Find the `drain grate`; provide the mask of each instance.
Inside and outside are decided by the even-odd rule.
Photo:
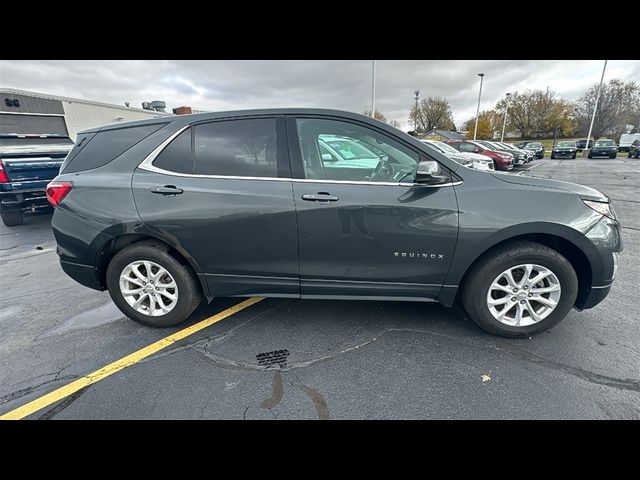
[[[287,349],[283,349],[275,351],[260,353],[256,355],[256,359],[259,365],[267,368],[272,367],[277,365],[281,368],[286,367],[287,362],[287,358],[290,354]]]

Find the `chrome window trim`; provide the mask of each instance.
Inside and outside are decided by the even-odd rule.
[[[269,177],[237,176],[221,175],[192,174],[169,171],[155,166],[153,162],[168,145],[170,143],[185,130],[191,127],[191,125],[186,125],[171,135],[161,143],[148,155],[142,161],[138,166],[140,169],[158,174],[189,178],[207,178],[214,179],[247,180],[272,181],[309,183],[332,184],[371,185],[412,187],[417,186],[435,188],[447,187],[461,185],[462,181],[453,182],[437,185],[431,185],[415,183],[397,182],[382,182],[360,181],[338,180],[308,179]]]

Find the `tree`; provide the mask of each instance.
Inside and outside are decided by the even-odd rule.
[[[455,130],[455,126],[453,120],[452,111],[448,101],[444,98],[438,97],[431,97],[422,100],[419,104],[417,115],[417,126],[416,130],[420,133],[428,132],[433,129],[451,130]],[[410,109],[409,121],[411,125],[416,124],[416,110],[415,105]]]
[[[492,120],[495,115],[495,111],[483,111],[479,115],[476,139],[483,140],[489,140],[493,137],[494,129],[492,125]],[[474,139],[475,121],[475,117],[465,122],[465,128],[467,131],[467,138]]]
[[[636,82],[626,82],[612,78],[607,84],[603,84],[591,135],[596,139],[602,136],[611,136],[615,137],[625,132],[626,124],[635,124],[638,118],[640,99],[640,85]],[[583,96],[574,103],[575,118],[579,133],[587,136],[593,113],[599,85],[594,84]]]
[[[387,118],[380,112],[376,109],[374,118],[381,121],[386,123],[387,122]],[[363,115],[371,117],[371,110],[367,110],[367,111],[362,112]]]
[[[523,92],[515,92],[511,94],[508,105],[507,126],[506,131],[516,131],[524,138],[530,138],[534,136],[546,136],[555,129],[561,128],[570,130],[572,123],[570,115],[571,111],[566,100],[556,97],[555,93],[548,88],[544,90],[527,90]],[[496,105],[496,110],[504,114],[507,99],[502,99]]]
[[[400,129],[401,127],[401,122],[400,122],[397,120],[393,119],[388,122],[390,126]]]

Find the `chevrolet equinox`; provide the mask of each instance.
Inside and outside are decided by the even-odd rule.
[[[551,328],[571,310],[592,308],[606,297],[614,280],[621,246],[620,227],[609,198],[593,188],[559,181],[465,167],[407,134],[369,117],[340,111],[309,109],[275,109],[172,116],[105,126],[82,132],[55,179],[47,186],[47,195],[55,210],[52,222],[62,269],[79,283],[98,290],[108,289],[113,301],[126,316],[148,326],[173,326],[185,320],[204,298],[258,296],[279,298],[435,301],[450,307],[458,297],[465,311],[484,331],[505,336],[526,336]]]

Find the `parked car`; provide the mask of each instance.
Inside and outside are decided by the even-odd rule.
[[[432,140],[421,140],[422,142],[435,148],[443,154],[467,167],[483,170],[493,170],[495,169],[493,161],[490,157],[470,152],[460,152],[444,142]]]
[[[575,159],[577,155],[577,147],[576,142],[572,141],[561,141],[556,144],[552,149],[550,157],[551,159],[560,158],[570,158]]]
[[[510,153],[499,151],[497,151],[485,146],[478,142],[469,140],[450,140],[445,142],[457,150],[464,152],[476,153],[490,157],[494,162],[494,166],[495,170],[508,171],[512,170],[514,162],[513,157]]]
[[[540,159],[544,158],[545,150],[543,144],[538,142],[528,142],[523,148],[530,151],[534,154],[535,158]]]
[[[629,148],[628,154],[628,158],[640,158],[640,139],[633,141]]]
[[[528,144],[532,142],[527,141],[521,141],[523,142],[516,143],[515,146],[519,148],[523,148]]]
[[[621,229],[608,197],[593,188],[547,179],[466,168],[414,138],[376,120],[355,113],[312,109],[275,109],[161,117],[82,131],[79,138],[92,138],[85,146],[74,146],[59,174],[47,187],[47,196],[55,209],[52,226],[62,269],[79,283],[98,290],[108,290],[115,304],[128,317],[149,326],[172,326],[184,321],[204,298],[262,296],[266,297],[436,301],[450,307],[458,296],[471,319],[490,333],[507,336],[528,336],[556,325],[573,308],[588,309],[605,299],[616,276]],[[385,153],[371,175],[368,168],[349,168],[347,173],[328,168],[319,151],[320,138],[326,135],[349,139]]]
[[[509,144],[504,142],[497,142],[495,141],[491,143],[507,148],[509,152],[515,152],[516,155],[520,156],[524,155],[525,161],[528,163],[534,159],[533,153],[528,150],[519,148],[514,145]]]
[[[483,140],[477,140],[477,144],[478,143],[485,146],[486,148],[494,150],[494,151],[503,153],[510,154],[513,158],[514,165],[524,165],[527,160],[526,154],[522,153],[517,153],[510,149],[495,142]]]
[[[619,141],[618,147],[618,151],[623,152],[628,152],[632,144],[636,140],[640,140],[640,133],[634,133],[632,134],[622,134]]]
[[[594,157],[601,156],[607,156],[612,159],[615,159],[617,156],[617,147],[614,141],[610,139],[598,139],[593,148],[589,151],[588,156],[590,159]]]
[[[60,135],[0,133],[0,215],[4,224],[9,227],[24,224],[24,213],[28,211],[33,212],[42,208],[50,208],[45,192],[46,185],[57,175],[65,157],[74,144],[69,137]]]
[[[587,147],[587,139],[580,139],[576,141],[577,152],[581,152],[586,149],[589,148],[589,149],[593,147],[593,141],[594,140],[590,139]]]

